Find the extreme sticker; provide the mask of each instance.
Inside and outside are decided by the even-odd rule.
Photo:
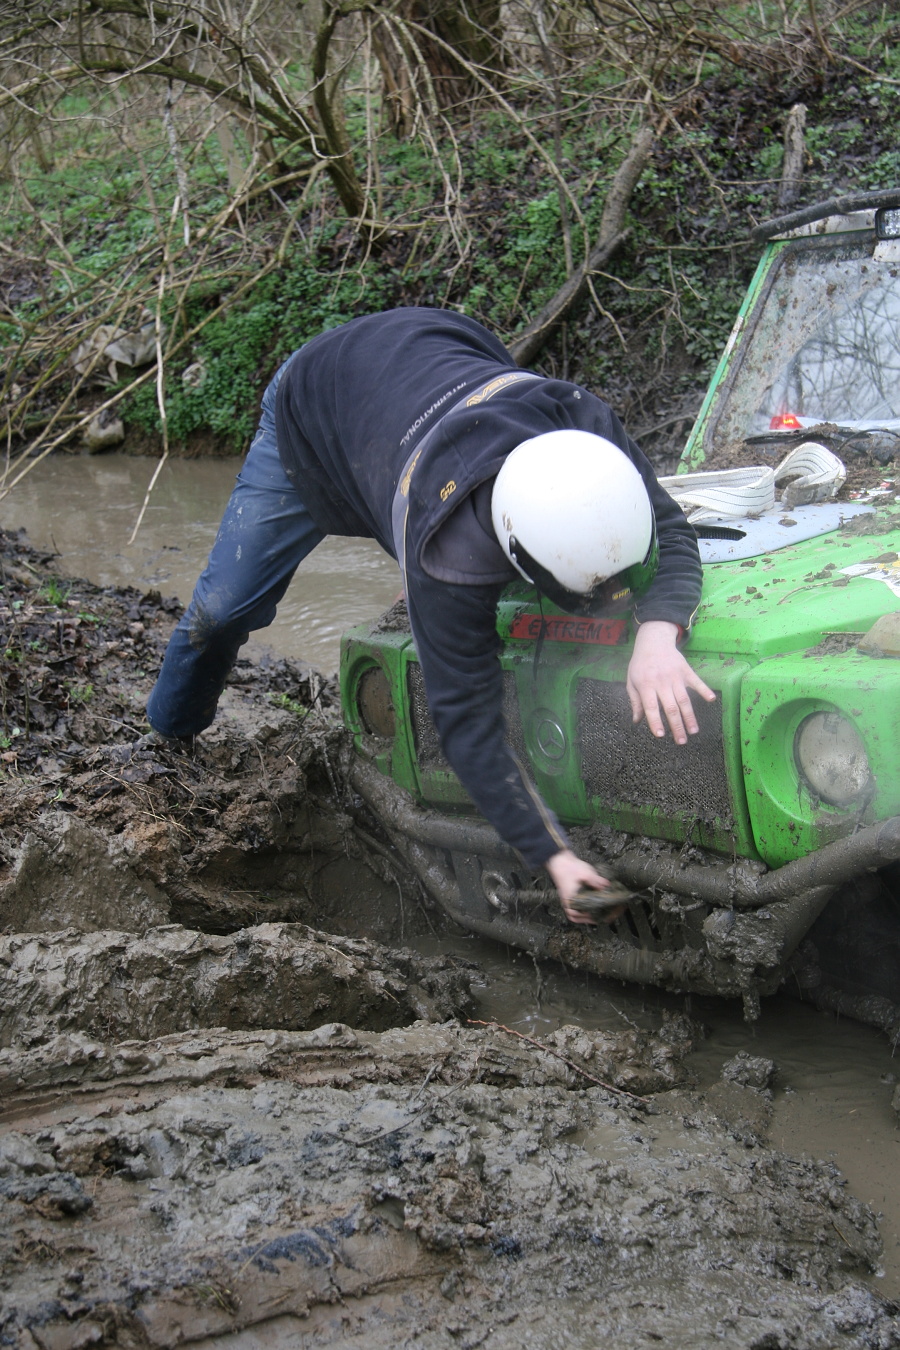
[[[629,623],[622,619],[597,619],[560,616],[547,616],[543,618],[540,614],[522,613],[515,618],[510,631],[510,637],[525,640],[536,640],[540,635],[543,621],[545,640],[610,645],[617,645],[627,638]]]

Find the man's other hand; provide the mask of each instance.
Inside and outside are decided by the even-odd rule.
[[[638,627],[632,656],[628,670],[626,686],[635,724],[645,718],[649,729],[655,737],[665,736],[664,715],[676,744],[685,744],[689,735],[697,734],[699,727],[691,702],[689,690],[693,689],[707,702],[714,702],[716,695],[696,674],[676,646],[679,629],[677,624],[661,621],[647,621]]]
[[[588,863],[577,857],[571,850],[565,849],[552,856],[545,864],[558,893],[565,915],[572,923],[593,925],[595,921],[587,914],[570,904],[584,886],[601,892],[609,886],[609,880],[602,876]],[[611,922],[623,912],[624,906],[604,915],[604,922]]]

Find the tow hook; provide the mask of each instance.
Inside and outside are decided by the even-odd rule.
[[[517,890],[508,878],[495,871],[487,871],[482,874],[482,889],[487,902],[502,914],[508,914],[511,908],[523,907],[527,909],[533,909],[548,903],[560,903],[559,893],[552,887],[529,888]],[[586,914],[602,913],[618,907],[634,898],[638,893],[609,875],[607,887],[600,891],[584,887],[572,900],[572,907]],[[607,874],[601,869],[597,869],[603,875]]]

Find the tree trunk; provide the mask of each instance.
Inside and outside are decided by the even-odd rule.
[[[777,203],[779,208],[792,205],[799,196],[805,163],[806,152],[804,135],[807,109],[803,103],[797,103],[791,109],[785,124],[784,141],[784,154],[782,174]]]
[[[389,14],[385,13],[373,30],[373,40],[382,75],[384,103],[392,130],[401,137],[412,128],[417,103],[434,104],[443,111],[459,105],[481,91],[482,86],[467,67],[474,66],[486,70],[491,80],[498,80],[503,64],[501,40],[501,6],[498,0],[472,0],[460,6],[443,0],[402,0]]]
[[[331,40],[341,16],[336,6],[329,2],[326,6],[322,22],[316,35],[311,65],[313,77],[312,101],[322,133],[323,143],[328,155],[327,170],[346,214],[361,221],[366,207],[364,190],[358,177],[344,121],[343,111],[339,96],[339,80],[328,73],[328,53]]]

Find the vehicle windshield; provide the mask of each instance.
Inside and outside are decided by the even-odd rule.
[[[784,250],[776,261],[754,327],[739,350],[739,359],[727,376],[721,412],[712,419],[704,439],[718,449],[743,443],[748,437],[801,430],[825,422],[853,428],[900,427],[900,267],[894,262],[874,261],[872,241],[835,242],[831,239],[797,241]]]

